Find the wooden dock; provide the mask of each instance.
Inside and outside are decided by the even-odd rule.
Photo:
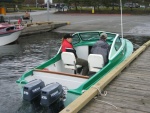
[[[150,113],[150,41],[146,43],[133,53],[128,59],[123,62],[110,72],[97,83],[82,95],[69,105],[63,110],[59,113],[78,113],[76,112],[83,113]],[[107,95],[105,96],[100,96],[94,100],[93,97],[98,94],[98,89],[107,91]]]
[[[129,66],[117,77],[103,90],[105,90],[109,93],[105,96],[98,97],[97,99],[93,99],[79,112],[82,113],[150,113],[150,47],[144,52]],[[110,103],[117,107],[117,109],[111,105],[105,103],[105,102]]]
[[[20,37],[21,36],[23,36],[30,35],[40,33],[51,31],[59,27],[60,27],[70,24],[67,22],[35,22],[37,23],[26,24],[25,27],[21,33]]]

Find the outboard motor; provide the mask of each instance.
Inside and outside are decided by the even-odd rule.
[[[32,110],[37,111],[40,107],[40,102],[41,94],[41,90],[45,85],[43,81],[41,80],[34,80],[30,82],[24,86],[23,91],[23,99],[31,103]]]
[[[61,85],[58,83],[53,83],[48,85],[42,89],[41,98],[41,102],[40,102],[42,106],[47,107],[48,109],[48,113],[57,113],[61,111],[64,107],[64,102],[63,102],[65,98],[65,93],[63,89],[62,85]]]

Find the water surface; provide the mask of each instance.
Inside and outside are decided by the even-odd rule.
[[[62,34],[55,33],[51,33],[47,32],[48,33],[45,33],[34,35],[24,37],[20,37],[18,40],[18,44],[9,45],[1,47],[0,48],[0,101],[0,113],[17,113],[15,112],[22,113],[27,113],[27,111],[25,109],[23,112],[22,107],[23,109],[22,103],[23,105],[22,100],[19,89],[16,83],[15,82],[24,72],[37,66],[46,61],[55,55],[57,51],[60,46],[62,35]]]

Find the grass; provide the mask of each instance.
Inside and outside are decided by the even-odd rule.
[[[31,10],[29,9],[34,10],[46,10],[46,8],[36,7],[38,8],[34,7],[21,7],[20,10]]]

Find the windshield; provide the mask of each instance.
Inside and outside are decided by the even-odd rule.
[[[101,39],[100,38],[100,34],[104,32],[86,32],[84,33],[80,33],[79,35],[83,41],[97,40]],[[116,36],[116,34],[109,33],[105,33],[107,34],[107,40],[109,41],[113,41],[113,40]]]
[[[80,36],[83,41],[96,40],[98,40],[100,36],[100,33],[98,32],[86,32],[84,33],[80,33]]]

